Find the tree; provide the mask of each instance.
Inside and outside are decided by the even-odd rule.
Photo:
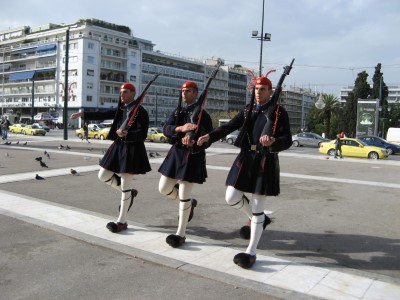
[[[357,112],[358,99],[368,99],[371,94],[371,88],[367,81],[368,74],[364,71],[359,73],[355,82],[353,90],[349,93],[346,101],[344,114],[346,122],[343,125],[343,129],[348,135],[353,137],[356,136]]]
[[[328,95],[323,95],[323,100],[325,104],[325,106],[323,109],[319,110],[318,115],[322,117],[323,118],[324,126],[324,133],[325,131],[327,137],[331,136],[330,131],[331,133],[331,119],[334,114],[336,116],[339,111],[340,105],[339,98],[331,94]]]

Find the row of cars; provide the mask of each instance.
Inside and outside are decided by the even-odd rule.
[[[380,137],[364,135],[356,138],[341,138],[342,144],[341,148],[343,156],[360,157],[374,159],[379,159],[384,158],[390,155],[400,153],[400,145],[390,143]],[[303,132],[292,136],[293,146],[297,147],[302,146],[318,147],[320,153],[333,156],[335,152],[336,140],[332,140],[326,139],[317,134],[308,132]]]
[[[37,136],[38,135],[45,136],[47,131],[48,133],[50,129],[48,126],[44,124],[35,123],[31,125],[23,124],[14,124],[9,126],[9,131],[12,133],[17,133],[27,135],[33,135]]]
[[[88,138],[91,139],[98,139],[102,140],[107,139],[109,133],[110,127],[107,126],[102,124],[89,124],[88,127]],[[150,127],[148,130],[147,137],[146,141],[154,142],[158,142],[163,143],[167,142],[167,137],[163,134],[162,129],[154,127]],[[84,137],[84,132],[83,128],[79,128],[75,132],[78,138],[83,139]]]

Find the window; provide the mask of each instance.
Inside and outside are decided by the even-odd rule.
[[[92,56],[87,56],[87,61],[88,63],[93,64],[94,62],[94,57]]]
[[[94,70],[88,69],[87,71],[87,75],[90,76],[94,76]]]
[[[94,84],[89,82],[87,84],[87,89],[93,89]]]
[[[94,43],[90,42],[88,44],[88,49],[90,49],[94,50],[95,46],[94,48]]]
[[[86,99],[88,103],[89,102],[92,102],[93,97],[91,95],[87,95]]]

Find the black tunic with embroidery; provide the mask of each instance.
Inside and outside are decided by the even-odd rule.
[[[158,171],[163,175],[167,177],[189,182],[201,184],[206,181],[207,176],[206,163],[206,156],[204,148],[200,149],[195,148],[191,149],[182,144],[181,140],[185,135],[185,133],[175,133],[175,128],[191,122],[191,116],[197,104],[193,104],[181,109],[178,120],[179,120],[176,125],[177,112],[172,113],[163,128],[163,133],[171,140],[173,145],[170,149],[166,157]],[[201,120],[199,136],[210,132],[213,128],[211,118],[207,112],[203,111]]]
[[[260,107],[254,106],[251,117],[249,129],[246,139],[248,139],[250,145],[254,145],[252,150],[247,146],[243,145],[229,172],[226,182],[226,186],[231,186],[243,192],[261,195],[275,196],[280,193],[280,172],[278,152],[288,149],[292,143],[292,137],[290,129],[289,118],[286,111],[283,107],[279,107],[279,115],[274,136],[276,140],[270,147],[264,147],[258,142],[267,119],[266,114],[269,104],[268,102]],[[210,142],[212,143],[224,137],[230,133],[242,127],[249,107],[247,106],[237,114],[231,121],[213,130],[210,134]]]
[[[112,111],[100,112],[85,112],[83,117],[87,120],[101,120],[114,118],[107,138],[114,141],[106,152],[103,158],[100,162],[100,166],[106,169],[116,173],[144,174],[152,170],[151,169],[144,143],[146,138],[149,125],[149,117],[147,111],[141,106],[139,107],[137,116],[128,131],[127,135],[123,138],[118,137],[116,132],[120,127],[134,107],[136,103],[135,101],[127,105]]]

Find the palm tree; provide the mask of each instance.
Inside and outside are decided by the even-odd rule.
[[[325,104],[324,108],[322,108],[319,112],[318,116],[322,117],[324,121],[325,131],[327,137],[331,136],[330,135],[330,127],[331,119],[332,115],[337,115],[339,110],[340,106],[339,98],[331,94],[327,95],[323,95],[322,99]]]

